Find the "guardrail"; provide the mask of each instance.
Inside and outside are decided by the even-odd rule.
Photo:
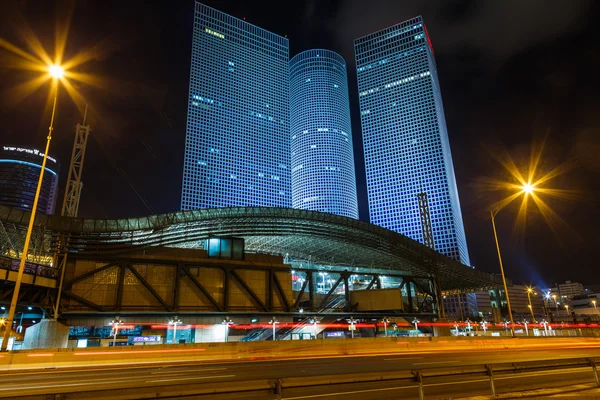
[[[418,383],[419,400],[425,400],[424,385],[425,379],[459,376],[489,376],[490,390],[492,396],[497,396],[494,379],[494,374],[503,374],[578,368],[585,367],[591,367],[595,383],[600,388],[600,380],[595,359],[591,358],[575,358],[564,360],[552,360],[506,363],[478,365],[450,369],[440,368],[387,373],[383,372],[352,375],[337,375],[314,377],[290,378],[277,379],[273,381],[273,391],[280,399],[284,389],[354,383],[373,383],[385,381],[412,381]]]
[[[456,368],[436,368],[400,371],[379,372],[293,377],[274,379],[265,378],[241,381],[230,381],[206,382],[201,385],[180,383],[153,385],[146,385],[136,388],[131,387],[115,389],[85,389],[81,387],[62,387],[59,392],[45,393],[59,396],[69,394],[87,396],[95,398],[109,398],[113,400],[127,399],[164,398],[172,398],[180,396],[207,395],[259,392],[275,394],[279,400],[284,396],[286,390],[330,386],[348,384],[364,384],[388,382],[403,382],[417,383],[419,400],[425,400],[424,382],[433,378],[477,376],[488,376],[491,396],[497,396],[494,379],[495,375],[541,371],[549,371],[563,369],[574,369],[590,367],[596,386],[600,387],[600,383],[595,358],[575,358],[570,359],[475,365]],[[461,380],[457,380],[455,384],[460,384]]]

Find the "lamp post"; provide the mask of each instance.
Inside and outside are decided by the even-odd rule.
[[[569,305],[567,304],[565,304],[565,308],[567,316],[568,319],[569,313]]]
[[[510,322],[510,321],[505,320],[504,322],[505,324],[505,328],[506,334],[508,337],[508,329]],[[511,323],[511,329],[512,335],[514,338],[514,329]]]
[[[471,331],[471,323],[470,319],[467,318],[465,322],[467,325],[467,336],[472,336],[470,335]]]
[[[178,324],[182,324],[182,321],[177,317],[179,316],[173,316],[175,317],[168,322],[169,325],[173,325],[173,336],[172,343],[175,344],[177,343],[177,326]]]
[[[486,336],[487,322],[488,321],[482,320],[481,324],[484,334],[484,336]]]
[[[594,307],[595,311],[596,314],[597,312],[597,301],[595,300],[593,300],[591,301]]]
[[[351,316],[348,322],[350,323],[349,328],[351,332],[351,336],[352,340],[354,338],[355,322],[354,318]]]
[[[532,322],[535,323],[536,323],[536,321],[532,307],[531,298],[531,294],[535,292],[534,291],[532,287],[527,287],[528,303],[528,307],[530,310],[530,311],[532,318]]]
[[[559,313],[558,304],[556,300],[556,294],[552,294],[552,297],[555,304],[556,310],[556,315],[558,318]]]
[[[228,317],[226,317],[222,322],[222,323],[225,327],[225,342],[228,342],[228,336],[229,326],[233,324],[233,321]]]
[[[528,322],[529,321],[525,320],[523,322],[525,328],[526,334],[526,336],[530,336],[528,334]]]
[[[384,328],[385,336],[386,337],[388,336],[387,325],[390,322],[388,318],[386,317],[385,316],[382,320],[383,324],[384,324]]]
[[[541,323],[543,325],[544,329],[544,335],[547,336],[548,336],[548,332],[547,327],[548,322],[546,320],[542,320]]]
[[[505,202],[498,207],[494,210],[490,210],[490,212],[493,230],[497,251],[501,274],[503,282],[504,289],[507,305],[508,312],[511,325],[511,334],[513,338],[515,336],[514,327],[514,322],[512,312],[504,270],[502,260],[501,253],[499,245],[498,237],[495,224],[495,218],[498,213],[507,203]],[[522,193],[526,196],[531,193],[535,190],[535,186],[530,183],[524,183],[520,188]]]
[[[501,254],[495,223],[495,217],[499,211],[500,211],[501,207],[496,210],[497,211],[491,210],[490,212],[495,241],[496,245],[499,262],[501,274],[507,306],[509,317],[511,324],[511,334],[513,337],[515,336],[513,324],[513,318],[512,311],[509,298],[508,290],[505,276],[503,266]]]
[[[3,340],[0,349],[1,352],[5,352],[7,348],[19,296],[20,289],[31,238],[34,223],[44,175],[50,144],[52,137],[53,126],[55,117],[58,89],[58,80],[64,76],[64,71],[62,67],[58,65],[52,65],[48,67],[48,73],[53,80],[53,85],[55,85],[53,105],[50,124],[48,131],[47,141],[35,194],[28,226],[26,233],[23,250],[21,254],[21,258],[13,292],[9,313],[6,319],[6,329],[4,333]]]
[[[116,316],[115,319],[110,322],[110,324],[113,328],[113,347],[117,346],[116,345],[116,339],[118,332],[118,327],[124,323],[122,320],[120,320],[119,316]]]
[[[272,323],[272,327],[273,333],[272,331],[273,340],[276,340],[276,324],[280,323],[278,322],[274,315],[273,317],[269,322],[271,325]]]
[[[419,320],[415,317],[412,322],[414,325],[417,336],[419,335],[418,329],[418,325],[421,321]]]
[[[319,322],[315,316],[312,321],[313,325],[314,338],[316,339],[317,337],[317,325]]]
[[[456,336],[459,336],[459,327],[458,323],[455,323],[454,326],[456,332]]]

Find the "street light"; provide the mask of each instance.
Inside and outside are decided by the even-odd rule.
[[[177,317],[179,316],[173,316],[175,317],[168,322],[169,325],[173,325],[173,336],[172,343],[175,344],[177,343],[177,326],[178,324],[182,324],[182,321]]]
[[[20,288],[27,258],[34,223],[44,175],[50,143],[52,138],[52,134],[56,109],[58,89],[58,82],[64,75],[64,69],[58,65],[52,65],[48,67],[48,74],[52,77],[55,88],[53,105],[46,146],[44,153],[37,186],[25,239],[17,276],[15,284],[7,321],[7,327],[4,333],[3,340],[0,349],[1,352],[5,352],[7,348],[12,326],[14,321],[14,317],[19,296]]]
[[[596,314],[597,312],[597,301],[595,300],[593,300],[591,301],[594,307],[595,311]]]
[[[354,318],[351,316],[348,322],[349,322],[350,325],[349,328],[351,332],[351,336],[352,340],[354,338],[355,322]]]
[[[484,336],[486,336],[487,322],[488,321],[482,320],[481,325],[482,328],[484,332]]]
[[[531,294],[533,293],[535,294],[533,289],[530,285],[529,287],[527,287],[528,302],[529,302],[528,306],[530,310],[532,318],[533,323],[536,323],[536,321],[532,307],[531,298]]]
[[[387,324],[390,322],[388,318],[386,317],[385,316],[382,320],[383,325],[384,323],[384,327],[385,337],[389,336],[388,335],[387,326]]]
[[[465,322],[467,323],[467,336],[472,336],[470,335],[471,333],[471,323],[470,319],[467,318]]]
[[[225,327],[225,342],[228,342],[228,336],[229,326],[233,324],[233,321],[228,317],[226,317],[222,322],[222,323]]]
[[[504,271],[499,243],[495,223],[495,218],[498,213],[509,202],[503,202],[499,207],[494,210],[490,210],[492,224],[494,235],[498,256],[501,274],[503,282],[504,289],[507,305],[508,312],[511,325],[511,333],[512,337],[515,337],[513,316],[509,298],[508,290],[505,276]],[[535,189],[535,186],[528,182],[523,184],[520,188],[522,193],[526,195],[532,194]]]
[[[548,336],[548,331],[547,327],[548,323],[546,320],[542,320],[541,323],[543,325],[544,329],[544,335],[547,336]]]
[[[558,318],[559,313],[558,304],[556,300],[556,294],[552,294],[552,297],[555,304],[556,310],[556,315]]]
[[[119,316],[116,316],[115,319],[110,322],[110,324],[113,328],[113,347],[117,346],[116,345],[116,339],[118,332],[118,327],[124,323],[122,320],[120,320]]]
[[[317,324],[320,322],[317,319],[316,315],[312,320],[314,333],[314,338],[317,339]]]
[[[268,323],[272,324],[273,336],[273,340],[276,340],[276,335],[275,337],[276,329],[276,324],[280,323],[278,322],[274,315],[270,322]]]
[[[417,336],[418,336],[419,332],[418,331],[418,325],[421,321],[419,320],[415,317],[412,322],[414,325]]]
[[[526,334],[526,336],[530,336],[528,334],[528,322],[529,321],[525,320],[523,322],[525,328]]]

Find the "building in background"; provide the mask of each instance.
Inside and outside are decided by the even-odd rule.
[[[550,290],[551,294],[555,294],[564,302],[571,300],[574,296],[587,294],[582,283],[576,282],[572,282],[568,279],[565,283],[559,284],[555,287]]]
[[[24,210],[32,209],[41,170],[44,153],[34,149],[15,146],[1,146],[0,151],[0,204],[18,208]],[[55,209],[59,178],[60,163],[54,158],[49,155],[46,164],[46,168],[38,202],[37,212],[48,214],[53,214]]]
[[[326,212],[358,219],[358,211],[353,151],[346,65],[345,60],[338,54],[329,50],[316,49],[304,51],[293,57],[290,63],[290,108],[292,187],[292,208]]]
[[[188,105],[188,111],[181,204],[182,210],[237,206],[266,206],[291,207],[290,143],[289,128],[289,48],[287,39],[199,3],[195,3],[194,27]]]
[[[420,242],[424,242],[419,212],[418,193],[426,193],[428,198],[434,244],[437,251],[466,265],[470,265],[460,206],[433,50],[425,25],[420,16],[355,40],[355,51],[369,210],[371,223],[396,231]],[[463,318],[477,313],[475,295],[461,295],[461,299],[451,295],[447,298],[446,309],[455,310],[455,316]]]
[[[524,285],[513,285],[508,287],[509,296],[513,318],[515,323],[520,323],[524,320],[531,322],[532,318],[529,306],[531,301],[531,306],[536,319],[543,320],[546,316],[546,309],[550,307],[545,298],[543,293],[540,289],[533,287],[533,291],[528,295],[528,286]],[[503,322],[508,319],[508,310],[505,293],[503,289],[498,289],[494,290],[476,292],[478,314],[490,322]]]

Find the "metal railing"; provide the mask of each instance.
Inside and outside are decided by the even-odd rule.
[[[34,263],[30,262],[26,262],[25,265],[24,273],[39,276],[56,279],[59,275],[59,271],[55,268],[48,266]],[[0,257],[0,269],[11,271],[19,271],[19,266],[20,260],[6,257]]]
[[[347,384],[365,384],[406,382],[410,384],[416,383],[419,399],[424,400],[426,394],[424,388],[425,382],[436,378],[484,376],[489,380],[489,389],[492,396],[498,396],[494,380],[496,375],[520,374],[546,371],[590,368],[590,384],[592,375],[596,386],[600,388],[600,380],[598,374],[596,360],[592,358],[575,358],[569,359],[506,363],[500,363],[449,368],[435,368],[412,370],[369,372],[345,374],[289,377],[285,378],[206,382],[201,385],[176,383],[168,384],[145,385],[144,387],[122,387],[117,391],[110,389],[85,388],[73,386],[47,390],[45,394],[85,393],[95,398],[111,398],[112,400],[138,398],[142,393],[152,393],[152,398],[171,398],[176,394],[177,396],[231,394],[235,393],[266,392],[275,394],[280,400],[286,391],[325,387],[331,391],[326,393],[334,394],[335,387]],[[534,389],[546,389],[547,385],[541,384]],[[461,384],[461,380],[455,380],[453,384]],[[465,383],[474,382],[465,378]],[[569,387],[562,387],[566,392]],[[172,386],[177,386],[175,392]]]

